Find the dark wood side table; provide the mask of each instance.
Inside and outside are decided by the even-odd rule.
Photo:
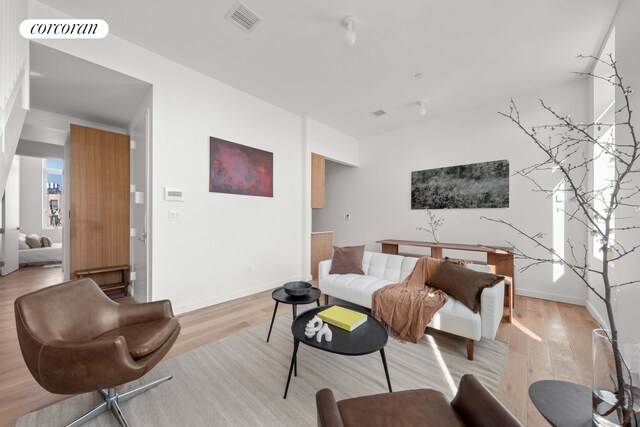
[[[284,286],[276,289],[272,293],[272,297],[275,301],[275,305],[267,338],[267,342],[269,342],[270,336],[277,311],[279,303],[289,304],[292,305],[292,316],[294,320],[297,316],[297,305],[302,304],[316,303],[319,308],[320,304],[320,297],[321,293],[318,288],[311,288],[306,295],[296,297],[288,295],[284,290]]]
[[[535,406],[542,415],[552,426],[573,427],[588,427],[592,426],[592,391],[589,387],[565,381],[553,380],[542,380],[532,384],[529,389],[529,395]]]

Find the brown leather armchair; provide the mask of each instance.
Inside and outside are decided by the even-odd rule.
[[[114,390],[116,386],[138,379],[160,362],[175,342],[180,332],[180,324],[173,315],[171,305],[168,300],[139,304],[119,304],[109,299],[92,279],[80,279],[53,286],[19,297],[15,302],[15,312],[18,337],[23,357],[34,379],[47,391],[58,394],[76,394],[99,390],[105,401],[69,425],[77,426],[106,411],[110,410],[121,425],[128,426],[118,404],[144,392],[172,378],[165,377],[137,389],[120,394]]]
[[[429,389],[423,389],[380,394],[336,401],[331,390],[327,389],[320,390],[316,395],[318,427],[375,427],[460,426],[483,427],[522,427],[522,425],[473,375],[467,374],[462,377],[458,391],[453,401],[449,402],[441,392]]]

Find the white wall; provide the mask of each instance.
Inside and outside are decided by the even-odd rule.
[[[121,39],[110,34],[106,39],[86,41],[46,41],[49,46],[153,84],[152,209],[153,299],[171,298],[176,312],[183,312],[281,285],[285,281],[306,277],[305,266],[309,264],[307,249],[307,209],[303,202],[307,186],[305,125],[302,118]],[[208,193],[210,135],[274,152],[274,198],[268,198]],[[30,4],[30,15],[34,18],[64,17],[66,15],[33,0]],[[185,202],[168,202],[163,200],[164,186],[184,187]],[[182,220],[175,222],[168,221],[168,210],[181,210]]]
[[[380,251],[380,245],[374,241],[388,238],[423,240],[432,240],[426,233],[416,230],[416,226],[426,226],[425,213],[410,210],[410,180],[412,171],[471,163],[505,159],[509,160],[512,173],[544,158],[542,153],[508,120],[498,115],[496,111],[508,111],[508,101],[487,106],[364,139],[360,144],[360,165],[355,168],[331,164],[327,174],[327,204],[325,209],[314,212],[314,227],[334,231],[334,245],[366,244],[368,250]],[[532,192],[532,185],[522,178],[510,177],[510,207],[503,209],[473,209],[439,210],[435,213],[446,220],[440,234],[440,241],[476,244],[504,245],[507,240],[528,250],[531,246],[504,226],[479,219],[482,215],[506,220],[519,225],[531,233],[544,232],[551,238],[553,231],[553,206],[542,194]],[[516,99],[524,122],[532,124],[543,124],[551,121],[541,108],[537,99],[543,99],[558,110],[580,120],[587,117],[587,80],[582,80]],[[551,264],[531,269],[524,274],[516,273],[516,289],[518,294],[584,304],[586,290],[567,272],[554,283]],[[571,235],[574,246],[581,247],[586,241],[581,228],[568,223],[565,232]],[[540,179],[545,185],[552,186],[559,182],[559,176],[550,173]],[[349,222],[342,218],[347,212],[352,216]],[[517,261],[518,268],[526,264]]]
[[[359,147],[358,140],[353,137],[323,124],[311,118],[306,118],[306,124],[307,146],[309,152],[319,154],[331,160],[341,163],[357,166],[359,163]]]
[[[54,243],[62,243],[62,228],[43,228],[43,187],[42,158],[20,156],[20,220],[21,232],[27,234],[35,233],[41,236],[49,236]]]
[[[636,25],[640,17],[640,2],[633,0],[624,0],[621,4],[614,21],[615,29],[615,55],[619,70],[626,84],[630,85],[636,90],[631,96],[631,109],[634,113],[633,121],[637,132],[640,127],[640,120],[637,115],[640,110],[640,57],[637,52],[637,44],[640,39],[640,26]],[[620,289],[615,296],[615,307],[617,325],[620,331],[640,339],[640,311],[637,306],[640,301],[640,282]],[[619,283],[640,279],[640,251],[636,251],[625,258],[615,263],[614,272],[614,278]],[[634,247],[640,242],[640,232],[617,232],[615,241],[628,248]],[[640,224],[640,213],[633,207],[621,207],[616,212],[616,217],[622,217],[633,218],[628,222],[636,225]],[[589,305],[594,317],[605,320],[606,314],[603,306],[595,295],[589,294]],[[628,131],[619,125],[616,130],[616,144],[629,144],[631,138]],[[616,91],[616,109],[622,107],[624,100],[621,93]],[[640,186],[640,177],[637,173],[632,179],[631,186]],[[640,205],[640,197],[635,197],[635,203]],[[622,121],[623,115],[616,118],[617,123]]]

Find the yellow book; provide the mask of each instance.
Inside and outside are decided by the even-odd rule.
[[[348,331],[352,331],[362,324],[367,320],[367,315],[353,310],[338,306],[334,306],[317,313],[318,317],[327,323],[339,327]]]

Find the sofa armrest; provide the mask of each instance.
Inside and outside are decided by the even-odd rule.
[[[482,337],[491,339],[495,338],[504,310],[503,306],[504,302],[504,293],[505,285],[504,280],[492,287],[483,289],[481,296],[481,300],[480,311],[481,319]]]
[[[332,261],[330,258],[329,260],[325,260],[320,262],[319,264],[318,271],[318,278],[319,280],[329,275],[330,270],[331,270]]]
[[[317,414],[318,422],[318,427],[344,427],[340,413],[332,391],[329,389],[321,389],[316,395]]]
[[[489,427],[493,426],[510,427],[522,427],[522,424],[489,392],[472,374],[466,374],[461,379],[458,391],[451,404],[451,405],[464,421],[467,426],[476,427]]]

